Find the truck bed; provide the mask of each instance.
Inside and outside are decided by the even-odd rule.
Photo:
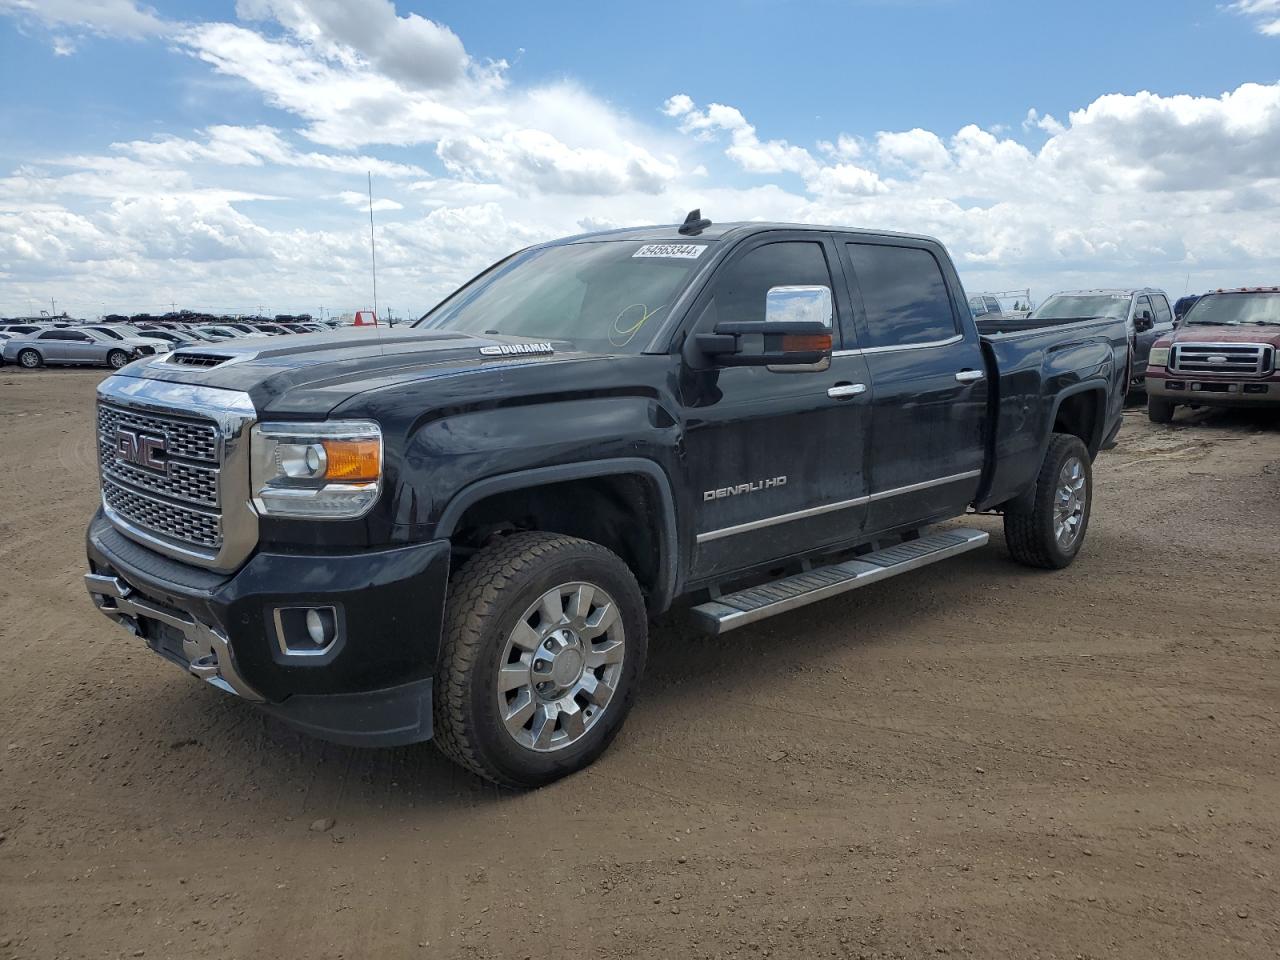
[[[1023,330],[983,333],[981,339],[989,386],[989,412],[985,478],[976,503],[978,509],[991,509],[1032,488],[1061,407],[1077,394],[1088,393],[1098,406],[1088,411],[1096,426],[1091,452],[1096,454],[1122,414],[1129,346],[1124,321],[1102,318],[1039,324]]]

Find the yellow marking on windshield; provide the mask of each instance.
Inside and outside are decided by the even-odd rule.
[[[642,303],[628,305],[614,319],[610,333],[610,343],[615,347],[621,348],[627,346],[635,337],[648,320],[659,311],[665,308],[665,304],[651,311]],[[630,326],[625,326],[629,319],[626,315],[638,310],[638,319]]]

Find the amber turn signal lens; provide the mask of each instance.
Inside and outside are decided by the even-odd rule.
[[[364,481],[374,481],[380,478],[380,441],[371,439],[351,440],[326,440],[322,441],[327,460],[326,480],[353,482]]]
[[[781,348],[783,352],[820,352],[829,351],[832,346],[832,338],[830,334],[821,334],[817,335],[783,335],[781,342]]]

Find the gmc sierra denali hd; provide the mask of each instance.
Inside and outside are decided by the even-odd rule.
[[[88,528],[89,590],[100,609],[183,669],[316,735],[349,744],[389,745],[434,739],[449,757],[502,785],[538,786],[589,764],[607,747],[627,715],[644,669],[649,619],[682,598],[707,631],[718,634],[984,545],[985,532],[937,524],[973,510],[1002,513],[1009,550],[1023,564],[1061,569],[1081,550],[1090,517],[1092,459],[1119,431],[1129,355],[1123,318],[980,337],[948,253],[935,239],[879,232],[759,223],[713,225],[695,212],[685,224],[589,234],[531,247],[496,263],[410,326],[192,346],[133,364],[100,384],[97,413],[103,504]]]

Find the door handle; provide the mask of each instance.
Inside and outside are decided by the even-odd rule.
[[[963,370],[955,374],[955,378],[958,382],[965,383],[977,382],[983,380],[985,376],[983,372],[978,370]]]
[[[862,383],[841,383],[829,388],[827,394],[829,398],[840,400],[849,399],[865,393],[867,389],[866,384]]]

